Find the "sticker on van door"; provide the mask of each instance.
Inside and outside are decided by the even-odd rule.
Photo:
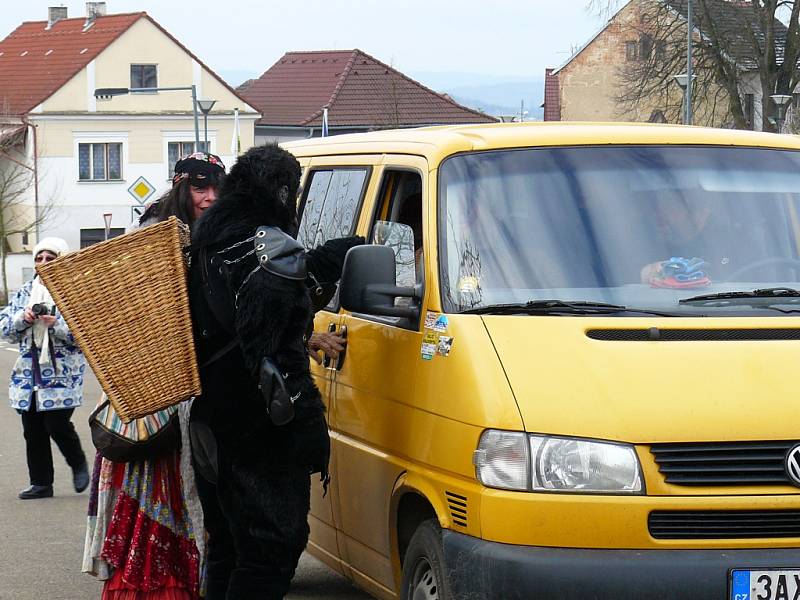
[[[433,330],[440,333],[447,333],[448,319],[446,315],[430,311],[427,311],[424,325],[425,329]]]
[[[431,360],[436,353],[438,341],[438,334],[431,330],[426,329],[423,338],[421,349],[421,356],[423,360]]]
[[[437,355],[445,357],[449,356],[453,342],[453,336],[441,335],[447,333],[449,323],[446,315],[437,312],[427,311],[424,326],[424,333],[421,348],[421,358],[424,360],[432,360],[433,356]]]
[[[437,348],[437,354],[441,356],[447,357],[451,351],[453,342],[453,337],[440,335],[438,339]]]

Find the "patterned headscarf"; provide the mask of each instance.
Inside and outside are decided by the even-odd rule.
[[[202,188],[213,186],[218,186],[221,178],[225,173],[225,166],[219,157],[213,154],[202,152],[196,152],[178,160],[175,165],[173,180],[173,185],[182,179],[188,179],[190,184],[195,187]]]

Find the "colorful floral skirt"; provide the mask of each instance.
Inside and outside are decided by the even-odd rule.
[[[106,580],[102,600],[194,600],[199,597],[199,575],[200,559],[182,491],[179,451],[157,460],[128,463],[113,463],[98,457],[93,476],[83,571],[91,572]]]

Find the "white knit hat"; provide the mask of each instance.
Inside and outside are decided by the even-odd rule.
[[[32,252],[34,258],[42,251],[46,250],[58,256],[69,252],[69,248],[67,243],[64,239],[56,237],[47,237],[38,242],[34,248],[33,253]]]

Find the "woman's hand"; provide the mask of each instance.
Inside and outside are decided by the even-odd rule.
[[[345,338],[338,333],[324,332],[314,332],[311,336],[308,342],[308,348],[310,356],[319,364],[322,364],[323,359],[319,354],[320,350],[330,359],[337,359],[339,352],[344,350],[346,343]]]
[[[56,316],[52,315],[40,315],[39,320],[43,323],[49,328],[54,326],[56,322]]]
[[[33,312],[29,306],[24,309],[23,321],[29,325],[33,325],[33,324],[37,317]]]

